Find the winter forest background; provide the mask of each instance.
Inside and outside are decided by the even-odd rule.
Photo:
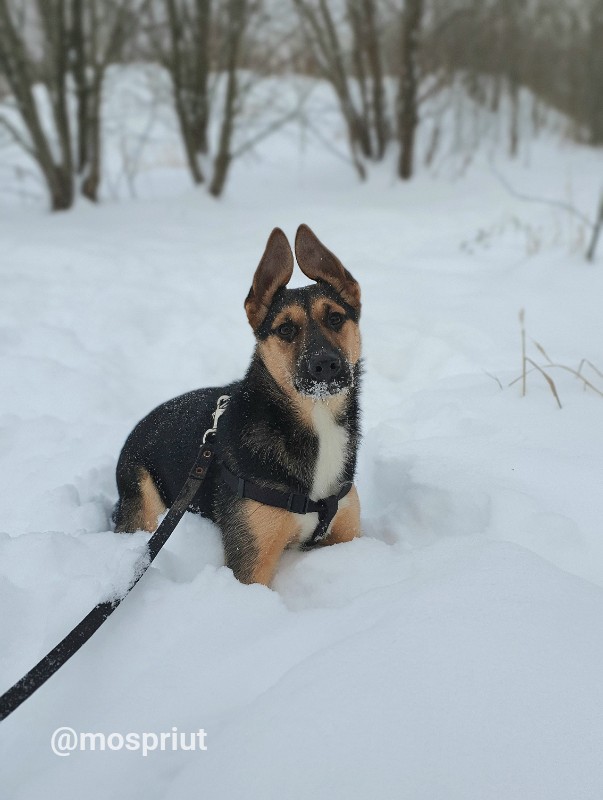
[[[94,201],[126,191],[135,194],[138,173],[151,168],[151,151],[161,143],[160,116],[178,131],[180,151],[171,155],[185,163],[191,180],[219,198],[235,161],[253,155],[256,145],[293,121],[306,136],[319,138],[364,179],[373,165],[388,158],[393,173],[403,181],[426,169],[446,151],[470,163],[476,143],[495,128],[510,158],[518,158],[523,143],[537,137],[551,124],[552,110],[559,112],[557,124],[561,137],[597,147],[603,144],[603,4],[598,0],[399,0],[222,0],[43,0],[2,0],[0,7],[0,86],[3,183],[23,198],[46,189],[52,209],[70,208],[79,193]],[[346,137],[330,142],[322,129],[322,114],[340,114]],[[128,70],[136,75],[121,102],[115,102]],[[311,98],[324,85],[330,88],[320,109]],[[107,153],[109,140],[116,140],[118,154]],[[423,127],[423,147],[417,147],[417,131]],[[24,167],[15,149],[30,156]],[[453,126],[443,122],[453,109]]]
[[[223,385],[244,375],[255,343],[242,306],[269,233],[279,225],[292,241],[299,223],[308,223],[362,286],[362,433],[357,476],[364,536],[344,545],[283,555],[272,587],[241,585],[225,567],[220,535],[211,523],[188,513],[143,579],[80,652],[0,726],[1,795],[12,800],[233,798],[315,800],[600,800],[603,796],[603,635],[603,322],[603,0],[0,0],[0,693],[13,684],[99,602],[123,593],[145,551],[148,534],[115,535],[111,523],[117,455],[133,425],[159,403],[197,387]],[[207,752],[51,752],[50,737],[60,725],[82,733],[207,732]]]

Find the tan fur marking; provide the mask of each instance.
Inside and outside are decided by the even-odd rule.
[[[260,353],[266,367],[282,390],[292,397],[297,394],[293,386],[292,378],[294,366],[295,352],[294,343],[288,343],[281,340],[275,336],[270,336],[259,344]]]
[[[274,329],[289,319],[301,328],[301,334],[291,343],[286,342],[275,336],[270,336],[259,344],[261,356],[267,368],[277,383],[291,400],[303,424],[311,430],[314,426],[312,415],[317,400],[301,395],[293,387],[293,376],[300,349],[303,348],[303,331],[306,314],[299,306],[291,305],[282,310],[276,317],[273,324]],[[361,344],[358,324],[348,318],[339,333],[325,326],[325,319],[329,310],[345,315],[345,310],[341,305],[327,298],[317,298],[312,305],[311,312],[313,317],[321,326],[326,336],[334,345],[342,350],[351,364],[355,365],[360,357]],[[328,398],[328,403],[334,415],[339,414],[347,401],[347,393],[343,392]]]
[[[298,347],[295,342],[290,344],[280,341],[276,336],[271,336],[260,344],[262,358],[267,368],[280,387],[290,399],[293,406],[297,411],[301,421],[306,427],[312,428],[312,416],[313,400],[298,393],[294,387],[292,377],[294,370],[294,364],[298,354]]]
[[[342,349],[350,363],[354,365],[359,361],[361,350],[361,342],[358,324],[349,319],[345,321],[340,331],[334,331],[325,324],[326,316],[329,311],[334,311],[343,315],[346,313],[344,309],[336,303],[327,298],[318,298],[313,302],[311,312],[313,317],[322,327],[327,338],[336,346]]]
[[[247,518],[247,525],[253,537],[258,553],[253,572],[248,581],[250,583],[260,583],[268,586],[274,575],[280,556],[289,543],[293,542],[299,534],[299,523],[295,515],[283,509],[273,508],[249,499],[244,501],[244,513]]]
[[[139,484],[140,490],[141,503],[139,524],[141,529],[150,532],[156,531],[158,517],[165,512],[166,507],[161,498],[153,480],[148,472],[142,468]]]
[[[297,411],[299,419],[305,427],[312,429],[313,427],[313,423],[312,414],[315,401],[312,398],[301,395],[296,392],[293,399],[295,408]]]
[[[268,370],[281,388],[289,397],[297,411],[301,421],[306,427],[313,429],[314,425],[312,416],[317,400],[300,394],[294,388],[292,378],[300,349],[303,348],[303,333],[291,343],[284,342],[276,336],[270,336],[259,344],[261,356]],[[331,337],[333,344],[343,349],[351,363],[355,364],[360,356],[360,337],[357,324],[350,320],[345,323],[341,332],[336,332],[323,325],[326,335]],[[274,328],[289,319],[302,328],[307,314],[300,308],[293,305],[286,308],[275,317]],[[345,315],[344,309],[330,300],[321,298],[314,303],[312,310],[317,320],[323,323],[327,307]],[[347,401],[347,393],[343,392],[329,397],[328,403],[334,415],[339,414]]]
[[[324,544],[328,545],[350,541],[355,538],[361,536],[360,519],[360,505],[357,491],[354,485],[345,499],[348,501],[345,506],[340,508],[335,517],[328,535],[324,540]]]
[[[347,401],[347,393],[343,392],[329,397],[327,401],[322,401],[299,394],[293,386],[292,377],[295,359],[295,352],[292,346],[282,342],[275,337],[269,337],[260,344],[262,358],[267,368],[283,391],[287,394],[297,412],[302,423],[308,428],[313,429],[314,425],[313,418],[313,411],[317,402],[327,402],[335,417],[341,412]]]
[[[342,338],[342,348],[346,353],[351,364],[355,365],[358,361],[361,353],[361,339],[358,325],[349,319],[344,324],[338,335]]]
[[[345,309],[337,303],[326,297],[320,297],[315,299],[312,305],[311,312],[314,318],[323,324],[327,311],[334,311],[343,315],[347,315]]]
[[[306,320],[306,315],[303,309],[296,305],[290,305],[283,309],[275,318],[272,324],[272,328],[273,330],[277,328],[282,324],[290,320],[301,328],[302,328]]]

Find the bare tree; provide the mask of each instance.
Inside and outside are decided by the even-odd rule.
[[[380,160],[384,155],[389,137],[389,126],[387,115],[382,58],[382,37],[378,25],[376,4],[375,0],[348,0],[348,14],[353,32],[353,56],[362,102],[364,124],[372,139],[369,154]]]
[[[401,30],[401,57],[398,99],[398,131],[400,147],[398,170],[399,177],[406,180],[412,177],[416,130],[419,122],[418,103],[419,67],[418,63],[419,51],[419,41],[423,12],[423,0],[407,0],[403,14]]]
[[[36,16],[41,29],[42,51],[41,58],[37,58],[26,42],[24,33],[25,23],[29,21],[24,15],[23,8],[9,5],[8,0],[0,0],[0,68],[10,88],[21,124],[3,112],[0,116],[0,122],[10,133],[15,140],[37,163],[47,186],[53,211],[67,209],[72,205],[74,197],[74,178],[72,144],[67,96],[68,52],[69,31],[66,0],[38,0],[35,6]],[[41,82],[46,87],[51,109],[52,133],[44,125],[34,91],[35,84]]]
[[[120,56],[123,46],[134,30],[139,12],[148,0],[38,0],[34,3],[22,3],[0,0],[0,67],[14,99],[16,114],[11,116],[4,111],[0,116],[0,122],[31,157],[36,161],[48,188],[52,210],[71,208],[75,196],[76,172],[81,175],[81,192],[90,199],[96,201],[101,177],[101,104],[103,83],[107,67]],[[44,85],[50,103],[51,121],[43,118],[40,102],[35,90],[36,84]],[[73,76],[76,93],[75,126],[69,110],[69,73]]]
[[[299,16],[307,45],[318,73],[333,86],[347,130],[352,161],[360,177],[364,177],[366,172],[363,159],[381,159],[385,151],[389,135],[389,125],[387,119],[382,58],[382,36],[378,26],[376,0],[348,0],[343,8],[345,14],[342,19],[336,18],[327,0],[292,0]],[[345,48],[346,41],[351,41],[351,47]]]
[[[219,197],[223,190],[232,158],[232,142],[239,92],[237,72],[240,61],[242,43],[247,19],[247,0],[228,0],[228,7],[226,25],[225,58],[226,87],[218,146],[213,165],[213,175],[209,190],[214,197]]]
[[[76,89],[77,109],[77,170],[80,176],[82,194],[91,200],[97,201],[101,175],[101,108],[103,84],[107,68],[121,57],[124,45],[133,36],[141,14],[150,0],[75,0],[71,0],[71,27],[69,41],[71,55],[71,69]]]
[[[222,3],[214,3],[210,0],[163,0],[163,18],[160,13],[161,7],[151,7],[150,43],[152,55],[157,56],[170,75],[174,105],[190,175],[195,184],[205,183],[203,163],[209,156],[209,121],[217,121],[219,129],[217,148],[213,158],[209,191],[215,198],[222,194],[233,157],[232,143],[236,119],[242,108],[242,93],[238,75],[242,64],[245,40],[251,16],[258,11],[258,4],[251,5],[247,0],[228,0]],[[218,101],[221,94],[216,88],[222,81],[225,87],[222,106]]]
[[[175,0],[165,0],[168,31],[168,48],[158,47],[161,61],[168,71],[172,84],[174,103],[190,174],[195,184],[201,184],[204,180],[200,156],[207,153],[208,145],[209,101],[210,40],[212,9],[211,0],[197,0],[190,2]]]
[[[510,102],[509,137],[509,156],[516,157],[519,147],[519,95],[524,72],[523,57],[523,33],[525,24],[524,7],[523,0],[499,0],[498,9],[498,23],[499,41],[503,47],[498,53],[499,68],[506,77]]]
[[[427,46],[433,63],[444,67],[451,74],[461,74],[472,98],[489,106],[491,111],[504,114],[508,132],[509,154],[516,155],[520,142],[520,91],[524,86],[548,106],[552,106],[567,115],[575,124],[567,129],[577,138],[595,145],[603,144],[603,0],[582,0],[578,2],[563,0],[534,0],[530,3],[512,0],[430,0],[430,17],[435,7],[439,13],[465,9],[469,13],[457,13],[456,23],[441,38],[438,48],[430,40]],[[539,112],[533,116],[533,129],[540,127],[542,116]],[[431,33],[426,30],[426,43]],[[499,103],[506,98],[509,103]]]

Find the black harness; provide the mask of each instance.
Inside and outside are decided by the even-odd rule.
[[[222,396],[218,400],[212,427],[205,431],[199,451],[182,488],[162,521],[147,543],[147,551],[141,565],[123,596],[97,604],[67,636],[14,685],[0,696],[0,721],[6,718],[38,689],[72,656],[76,653],[122,602],[147,570],[199,493],[214,464],[219,466],[221,479],[241,498],[248,498],[269,506],[285,509],[295,514],[318,513],[318,523],[310,538],[303,545],[304,550],[314,546],[327,535],[329,525],[337,513],[339,501],[350,491],[352,484],[346,482],[338,493],[321,500],[314,501],[307,495],[281,491],[262,486],[232,473],[224,464],[218,461],[215,446],[211,440],[216,433],[218,420],[227,408],[229,396]]]
[[[253,482],[234,473],[218,458],[216,460],[220,467],[219,477],[236,495],[240,499],[251,499],[268,506],[284,509],[290,512],[302,515],[309,513],[318,513],[318,523],[309,539],[303,544],[301,549],[307,550],[313,547],[326,537],[328,529],[338,510],[339,501],[348,494],[352,486],[351,482],[344,483],[338,493],[316,501],[311,499],[309,495],[283,491],[263,486]],[[216,410],[212,417],[212,427],[205,432],[203,441],[216,434],[218,421],[227,408],[230,397],[225,394],[218,398]]]
[[[296,514],[318,513],[318,523],[310,538],[303,544],[302,549],[310,549],[326,537],[328,529],[338,510],[339,501],[349,493],[353,483],[345,483],[338,493],[317,501],[312,500],[309,495],[277,490],[257,484],[236,475],[232,472],[222,463],[220,467],[220,477],[236,494],[239,499],[247,498],[272,507],[281,508]]]

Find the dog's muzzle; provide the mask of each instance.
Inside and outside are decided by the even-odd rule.
[[[337,394],[349,388],[352,381],[352,375],[348,363],[334,350],[322,350],[307,355],[301,363],[295,383],[296,388],[300,393],[314,397],[324,397]]]

